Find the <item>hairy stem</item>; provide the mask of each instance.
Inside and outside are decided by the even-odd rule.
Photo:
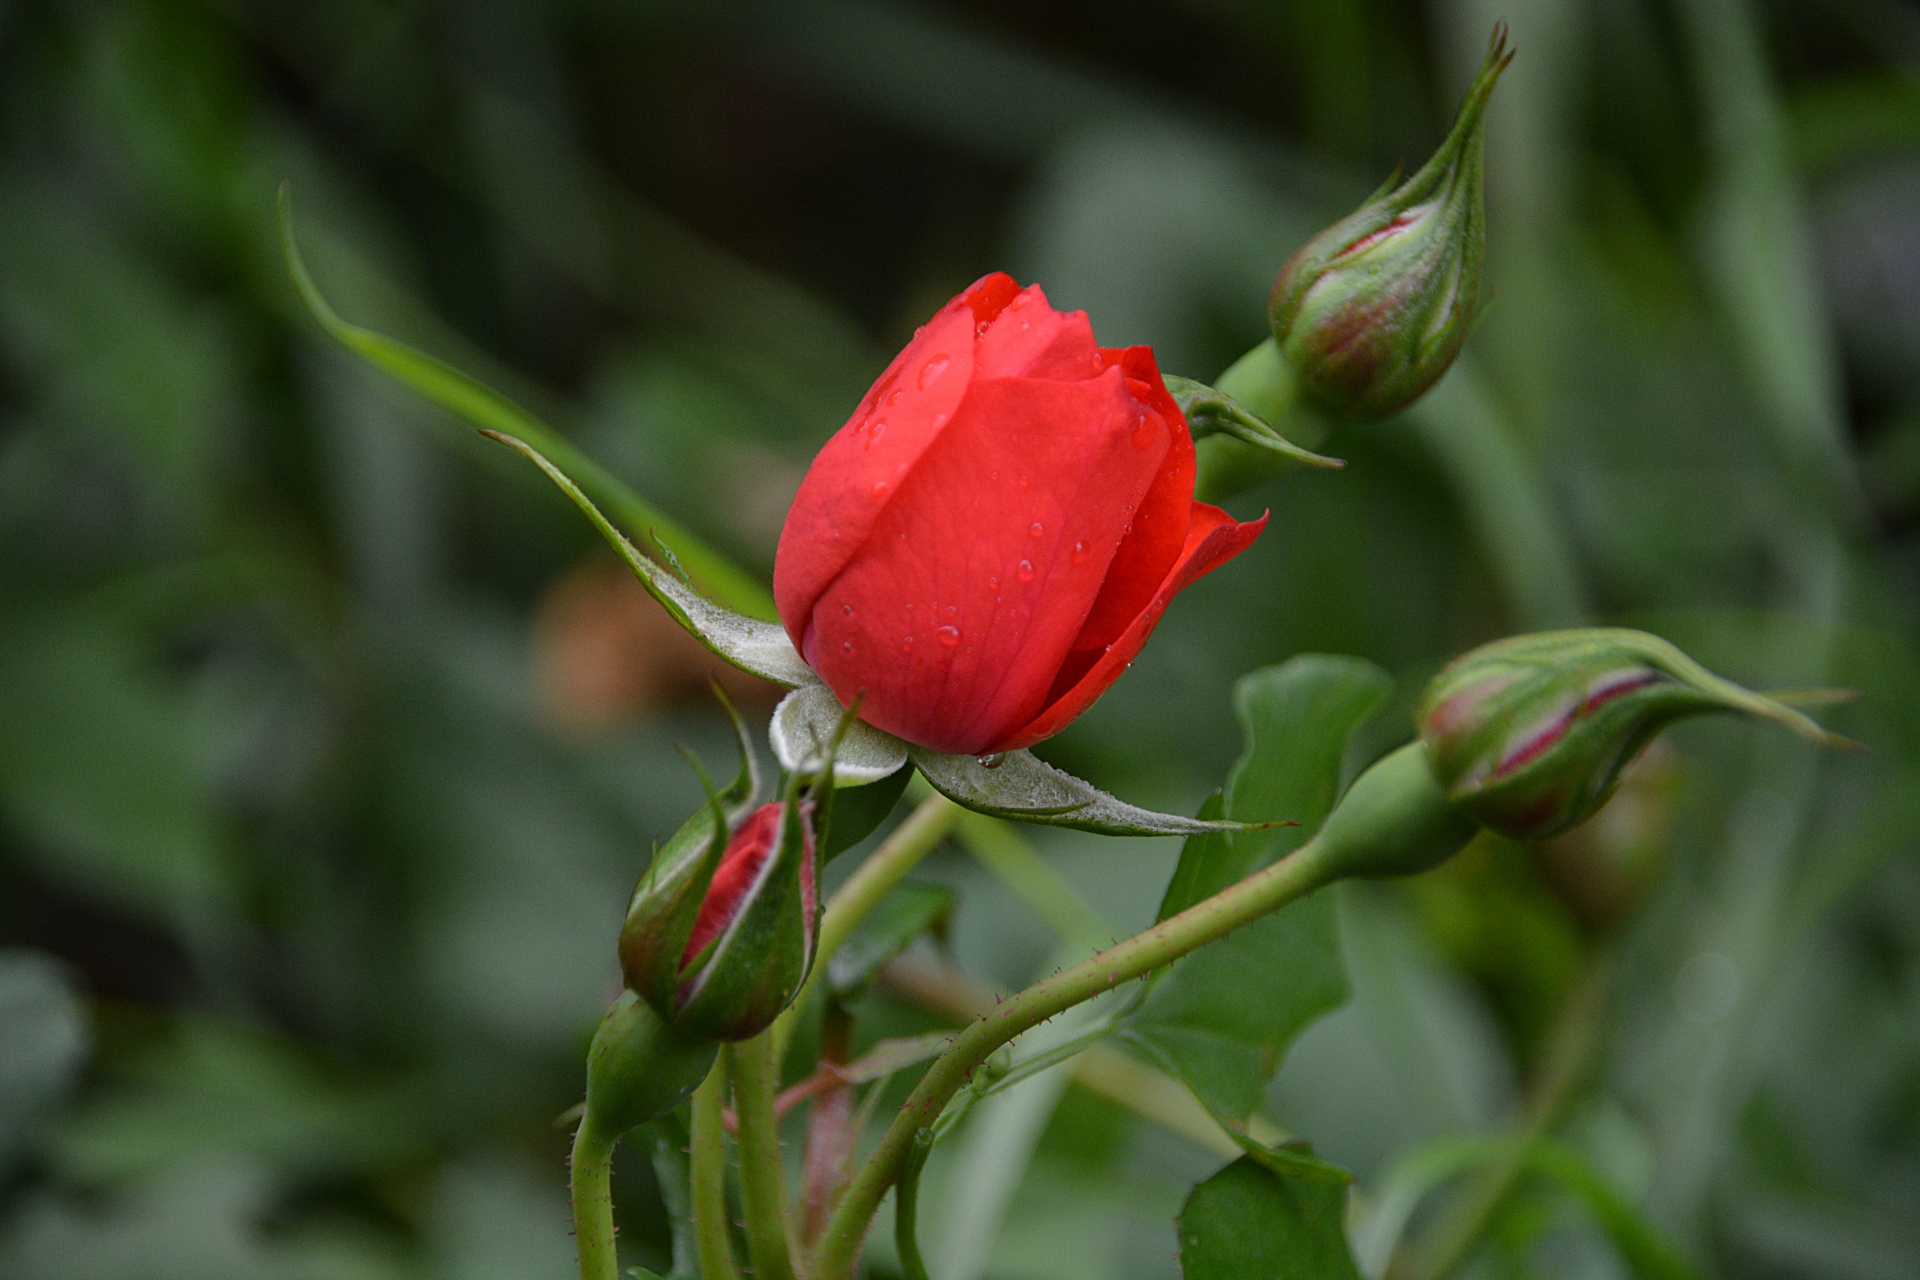
[[[696,1251],[702,1276],[707,1280],[740,1280],[729,1235],[725,1180],[724,1113],[727,1085],[726,1057],[717,1058],[705,1081],[695,1091],[692,1106],[690,1178]]]
[[[1075,1005],[1158,968],[1320,887],[1336,875],[1317,838],[1286,858],[1186,910],[1015,995],[987,1015],[967,1026],[926,1072],[847,1191],[824,1234],[815,1261],[815,1280],[850,1280],[868,1226],[887,1190],[901,1178],[920,1132],[930,1126],[967,1079],[995,1050],[1029,1029]]]
[[[581,1280],[617,1280],[619,1275],[611,1197],[610,1180],[614,1140],[598,1133],[584,1117],[576,1133],[572,1150],[570,1171],[574,1226]]]
[[[733,1083],[738,1130],[739,1157],[749,1259],[756,1280],[794,1280],[795,1273],[788,1241],[782,1166],[774,1099],[777,1077],[772,1034],[764,1033],[749,1040],[727,1046],[725,1053]]]
[[[815,955],[808,978],[798,994],[772,1028],[775,1064],[782,1060],[799,1015],[835,953],[877,904],[949,833],[965,811],[938,793],[927,796],[829,899],[823,912]]]

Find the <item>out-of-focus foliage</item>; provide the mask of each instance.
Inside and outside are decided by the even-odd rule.
[[[510,389],[676,518],[762,571],[803,465],[916,323],[973,277],[1002,266],[1091,314],[1103,343],[1152,342],[1167,370],[1206,380],[1261,337],[1267,280],[1300,241],[1435,143],[1499,15],[1520,53],[1493,103],[1487,146],[1491,305],[1455,371],[1407,416],[1329,440],[1349,470],[1293,473],[1234,504],[1275,518],[1254,550],[1183,597],[1129,676],[1044,755],[1140,802],[1192,811],[1240,750],[1229,697],[1239,674],[1307,650],[1360,655],[1395,673],[1401,701],[1369,722],[1358,762],[1408,736],[1408,701],[1444,659],[1493,635],[1589,620],[1648,627],[1752,688],[1854,685],[1863,697],[1827,720],[1872,750],[1841,759],[1728,723],[1686,726],[1597,820],[1539,849],[1484,840],[1435,874],[1337,897],[1350,1002],[1294,1044],[1263,1113],[1359,1174],[1352,1225],[1366,1275],[1427,1276],[1519,1123],[1550,1126],[1471,1263],[1485,1274],[1895,1278],[1920,1265],[1920,120],[1920,21],[1895,0],[1134,1],[722,0],[706,3],[72,2],[11,5],[0,20],[0,1275],[28,1280],[556,1280],[571,1272],[559,1114],[580,1098],[585,1038],[617,986],[613,941],[633,878],[701,795],[675,744],[724,762],[727,730],[698,692],[708,666],[539,478],[332,347],[300,310],[277,253],[273,192],[291,177],[314,273],[341,309]],[[921,1237],[940,1279],[1133,1280],[1174,1274],[1180,1205],[1227,1160],[1051,1072],[986,1101],[928,1169]],[[972,971],[1015,986],[1074,950],[981,865],[950,853],[923,874],[961,889],[948,944]],[[1178,847],[1044,832],[1035,842],[1116,935],[1152,920]],[[669,1238],[644,1158],[617,1177],[629,1260],[664,1268]],[[935,1026],[883,982],[859,1002],[864,1036]]]

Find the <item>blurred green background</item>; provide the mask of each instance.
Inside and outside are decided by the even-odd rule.
[[[1254,550],[1182,597],[1129,677],[1045,754],[1138,802],[1191,808],[1239,750],[1228,697],[1238,674],[1306,650],[1358,653],[1396,672],[1400,700],[1368,729],[1376,748],[1404,739],[1418,686],[1446,657],[1495,634],[1594,620],[1649,627],[1757,688],[1852,685],[1863,698],[1826,718],[1872,750],[1841,759],[1731,721],[1677,731],[1599,821],[1541,850],[1486,842],[1417,882],[1343,890],[1340,907],[1355,1000],[1304,1037],[1271,1090],[1269,1115],[1356,1171],[1361,1253],[1433,1151],[1522,1117],[1571,1037],[1593,1032],[1559,1132],[1709,1276],[1895,1280],[1920,1271],[1920,12],[1896,0],[829,0],[65,3],[0,13],[0,1256],[8,1280],[560,1280],[571,1272],[560,1114],[580,1096],[583,1039],[617,983],[611,943],[631,881],[699,795],[678,743],[726,767],[705,666],[542,479],[332,346],[299,309],[277,251],[273,194],[289,178],[314,273],[347,317],[398,334],[512,391],[672,513],[762,571],[804,464],[915,325],[972,278],[1002,267],[1091,315],[1103,343],[1151,342],[1167,370],[1206,379],[1261,337],[1266,282],[1301,240],[1437,142],[1498,16],[1520,51],[1493,104],[1488,143],[1491,307],[1452,376],[1404,418],[1334,437],[1348,471],[1291,475],[1232,504],[1275,519]],[[1007,1139],[996,1247],[933,1252],[938,1280],[1145,1280],[1175,1275],[1173,1212],[1218,1158],[1074,1090]],[[1481,1274],[1606,1278],[1629,1273],[1588,1211],[1545,1184],[1514,1202]],[[946,852],[925,873],[964,889],[951,946],[976,971],[1014,985],[1053,962],[1047,926],[974,863]],[[1150,920],[1177,846],[1057,835],[1038,843],[1119,934]],[[643,1159],[619,1175],[630,1259],[664,1266],[665,1231]]]

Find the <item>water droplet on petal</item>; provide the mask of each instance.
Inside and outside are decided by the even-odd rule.
[[[1076,565],[1082,563],[1086,559],[1087,551],[1084,541],[1076,541],[1073,547],[1070,558],[1071,562]]]
[[[917,379],[918,387],[923,390],[944,373],[951,364],[951,357],[942,354],[932,357],[922,368]]]
[[[944,625],[936,629],[936,636],[942,645],[949,648],[957,646],[961,639],[961,631],[954,625]]]
[[[1137,449],[1144,450],[1150,447],[1156,438],[1153,419],[1143,419],[1134,429],[1131,436],[1132,445]]]
[[[988,580],[989,588],[997,589],[1000,585],[1000,579],[998,575],[991,575]]]
[[[884,481],[875,481],[871,487],[871,493],[873,497],[878,498],[884,496],[888,489],[888,484]]]
[[[1023,582],[1031,582],[1035,575],[1034,566],[1030,560],[1022,559],[1016,569],[1016,577]]]
[[[935,412],[930,423],[931,427],[936,429],[943,425],[948,419],[950,415],[946,411]]]
[[[863,433],[863,447],[870,450],[883,434],[886,428],[886,422],[882,419],[875,419],[867,424]]]
[[[847,652],[852,652],[854,649],[854,644],[850,641],[843,641],[842,648]]]
[[[850,617],[854,614],[854,607],[850,604],[842,604],[843,614]]]
[[[912,635],[906,635],[903,640],[901,647],[903,653],[911,653],[914,647],[915,639]]]
[[[1044,535],[1044,525],[1037,521],[1030,524],[1028,531],[1029,536],[1037,539]]]
[[[990,326],[990,322],[986,321],[979,321],[976,327],[977,334],[984,335],[988,330]]]
[[[992,753],[977,757],[977,761],[983,769],[995,769],[1001,766],[1005,759],[1007,753]]]
[[[904,396],[904,390],[896,387],[884,398],[884,403],[889,406],[897,405]]]

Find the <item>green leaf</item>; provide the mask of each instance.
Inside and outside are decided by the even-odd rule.
[[[938,753],[910,746],[910,758],[934,788],[968,810],[1032,824],[1061,826],[1112,836],[1180,835],[1239,830],[1244,824],[1201,820],[1142,809],[1123,802],[1043,762],[1024,749],[981,757]]]
[[[1292,1040],[1310,1022],[1343,1002],[1348,994],[1331,897],[1313,894],[1181,959],[1126,1018],[1118,1035],[1129,1047],[1185,1083],[1227,1129],[1238,1137]],[[1224,796],[1202,809],[1244,821],[1292,819],[1300,826],[1204,835],[1189,839],[1161,907],[1163,920],[1252,873],[1301,845],[1329,813],[1338,792],[1342,762],[1350,733],[1385,699],[1390,682],[1378,668],[1357,659],[1309,655],[1248,675],[1236,687],[1235,707],[1246,734],[1246,749],[1230,774]]]
[[[569,497],[631,569],[648,592],[684,628],[718,656],[747,672],[790,687],[817,680],[795,650],[781,625],[740,614],[711,601],[646,557],[614,526],[574,482],[532,446],[510,435],[489,431],[485,433],[528,457]]]
[[[885,964],[899,954],[923,932],[943,928],[955,904],[955,894],[944,886],[910,883],[894,888],[829,960],[827,978],[834,995],[844,1002],[858,997]]]
[[[1245,1156],[1193,1188],[1179,1216],[1180,1266],[1185,1280],[1360,1280],[1344,1229],[1346,1187],[1333,1181],[1284,1176]]]
[[[815,682],[799,685],[777,705],[769,725],[769,740],[783,768],[791,772],[818,772],[847,711],[826,684]],[[903,740],[856,719],[849,725],[834,754],[834,780],[837,788],[856,787],[889,777],[907,764],[908,746]]]
[[[1221,813],[1242,822],[1288,820],[1300,825],[1226,834],[1189,838],[1158,913],[1163,920],[1244,878],[1303,844],[1329,813],[1339,793],[1346,744],[1354,731],[1387,698],[1392,682],[1378,667],[1358,659],[1326,655],[1306,655],[1246,675],[1235,686],[1235,708],[1246,744],[1227,781]]]
[[[290,185],[283,184],[280,193],[281,248],[297,291],[311,314],[329,335],[379,369],[431,401],[482,430],[532,441],[542,452],[557,459],[630,528],[645,529],[656,543],[666,548],[714,598],[733,609],[767,621],[776,617],[771,595],[763,584],[645,500],[525,409],[466,374],[409,345],[342,319],[319,291],[305,265],[293,231]]]

